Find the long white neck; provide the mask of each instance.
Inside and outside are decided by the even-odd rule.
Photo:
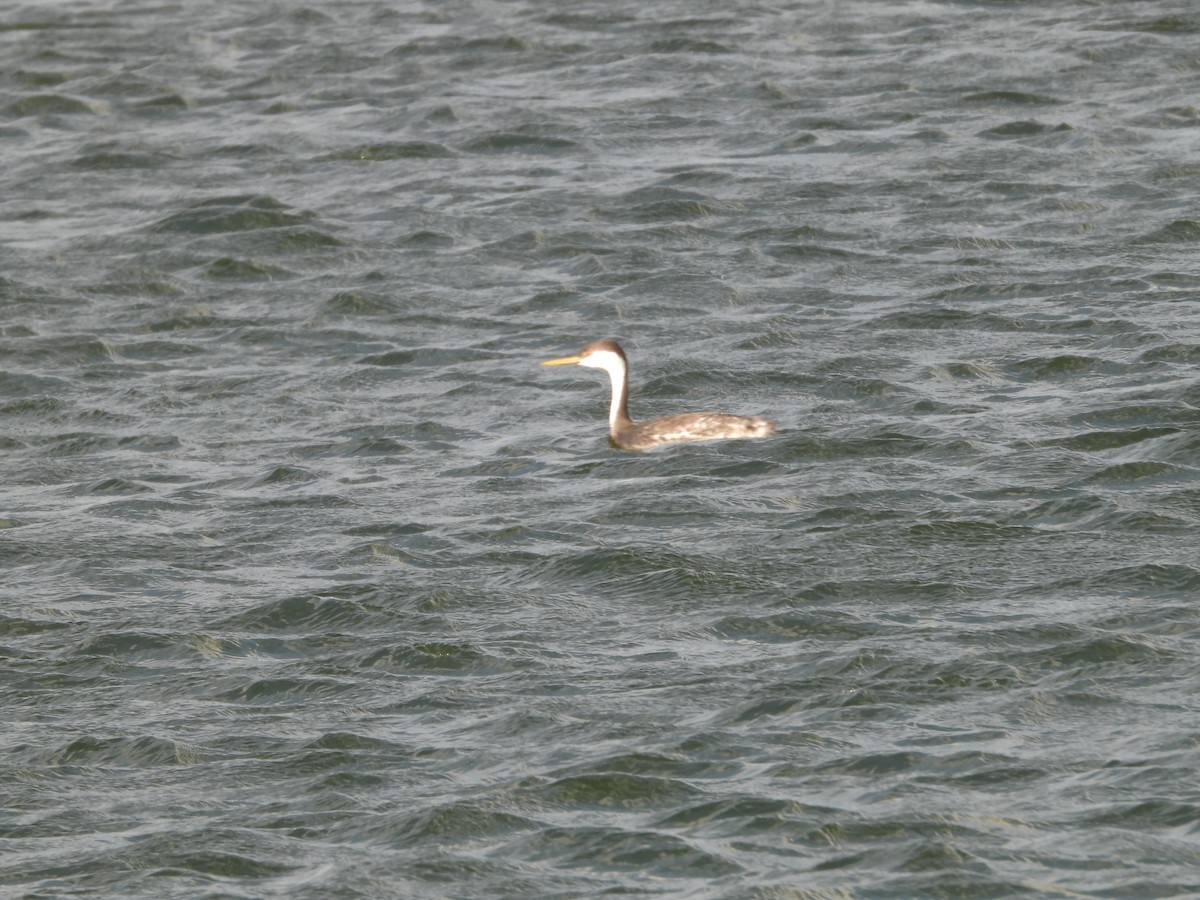
[[[609,417],[610,430],[620,422],[630,422],[627,407],[628,381],[627,367],[625,361],[617,354],[606,351],[598,351],[590,354],[581,361],[581,365],[602,369],[607,372],[610,378],[612,394]]]
[[[628,383],[626,366],[618,358],[616,367],[608,370],[611,382],[612,392],[609,417],[610,428],[614,426],[622,419],[628,420],[627,405]]]

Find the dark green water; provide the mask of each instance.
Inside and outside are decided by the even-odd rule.
[[[1195,107],[1200,17],[1189,3],[464,3],[35,3],[0,10],[0,758],[0,894],[16,897],[963,897],[1188,897],[1200,894],[1200,256],[1200,114]],[[622,454],[605,444],[606,388],[597,372],[537,367],[600,337],[620,338],[632,358],[635,417],[714,408],[775,418],[773,439]]]

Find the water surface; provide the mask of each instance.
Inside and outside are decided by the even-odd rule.
[[[0,753],[0,886],[12,896],[234,897],[527,896],[833,897],[1192,896],[1200,891],[1197,594],[1200,589],[1200,301],[1195,12],[1180,2],[692,4],[210,3],[37,3],[0,13],[0,468],[0,701],[7,717]],[[621,339],[632,359],[635,417],[713,408],[777,419],[776,438],[623,454],[605,443],[606,389],[597,372],[536,366],[603,336]]]

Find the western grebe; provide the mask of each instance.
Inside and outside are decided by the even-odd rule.
[[[609,418],[610,439],[620,449],[641,450],[672,443],[764,437],[774,432],[774,422],[764,418],[738,416],[721,413],[690,413],[663,417],[640,423],[633,422],[628,415],[628,363],[622,348],[613,340],[602,340],[586,345],[578,355],[545,361],[541,365],[550,366],[575,364],[605,370],[611,379],[612,397]]]

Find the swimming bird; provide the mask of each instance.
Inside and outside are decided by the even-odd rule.
[[[629,450],[642,450],[673,443],[764,437],[774,433],[775,424],[769,419],[708,412],[680,414],[637,423],[630,419],[627,408],[628,390],[628,363],[622,348],[614,340],[602,340],[586,345],[578,355],[545,361],[541,365],[552,366],[575,364],[605,370],[611,379],[612,395],[609,418],[610,439],[617,448]]]

